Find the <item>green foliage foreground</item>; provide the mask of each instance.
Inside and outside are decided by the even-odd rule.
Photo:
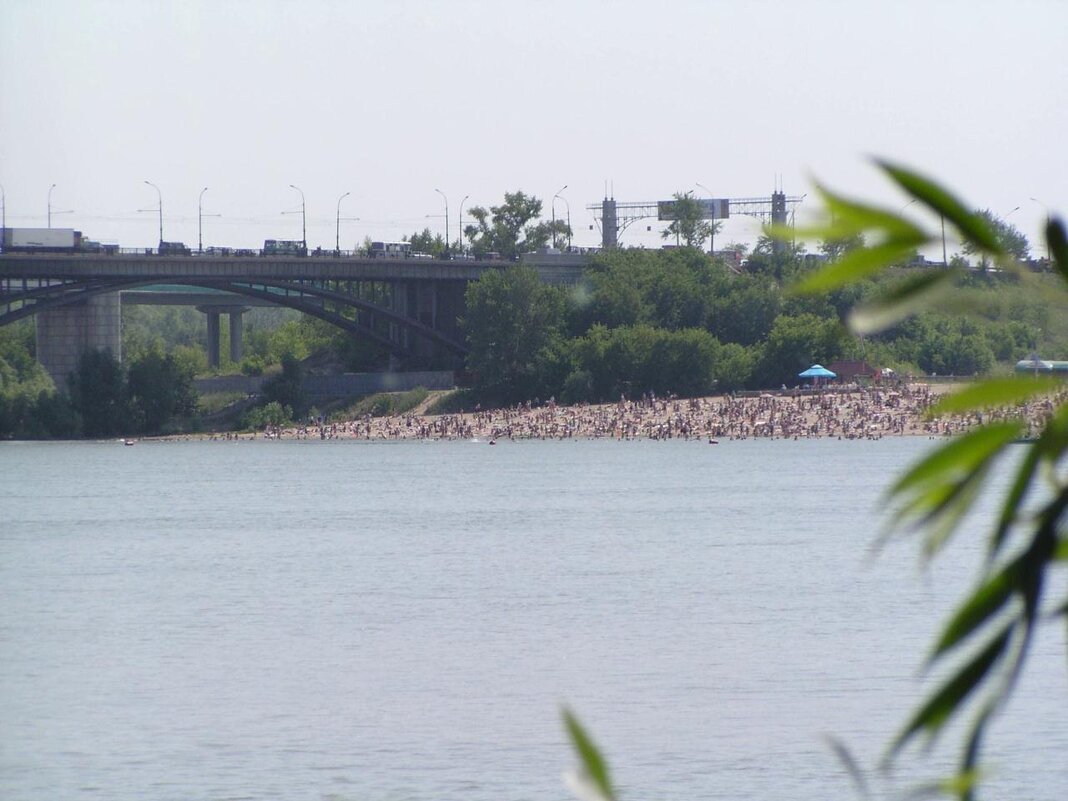
[[[937,448],[895,481],[885,496],[894,513],[891,531],[918,531],[927,555],[940,552],[960,528],[977,498],[986,491],[993,466],[1012,452],[1021,456],[994,519],[978,526],[986,535],[986,555],[975,590],[962,599],[938,636],[926,666],[948,666],[948,677],[932,690],[891,743],[885,762],[887,766],[916,738],[933,739],[959,718],[970,716],[962,739],[957,773],[921,790],[921,794],[951,794],[964,801],[975,799],[981,777],[980,758],[986,734],[997,712],[1009,702],[1039,628],[1068,625],[1068,598],[1047,598],[1054,572],[1068,565],[1068,401],[1055,404],[1039,434],[1024,444],[1022,455],[1015,451],[1026,428],[1020,419],[983,424]],[[863,238],[868,244],[850,251],[835,264],[802,280],[796,291],[815,294],[836,290],[888,269],[902,255],[935,241],[937,237],[894,213],[820,189],[834,224],[812,232],[830,239]],[[883,161],[879,166],[907,195],[956,228],[970,250],[1010,271],[1016,269],[1011,253],[985,215],[971,212],[948,191],[921,175]],[[954,271],[941,269],[884,289],[850,312],[852,330],[874,335],[946,300]],[[1051,395],[1064,384],[1029,377],[987,380],[947,397],[931,410],[932,415],[1011,408],[1039,395]],[[572,787],[581,798],[616,799],[603,758],[571,713],[564,711],[565,727],[582,766],[571,778]],[[1068,286],[1068,241],[1062,221],[1051,218],[1045,233],[1057,275]],[[834,746],[863,791],[865,783],[848,750]],[[1063,761],[1064,753],[1053,752],[1048,758]],[[1051,747],[1039,738],[1034,747]]]
[[[1054,407],[1038,437],[1026,444],[1009,489],[999,501],[999,512],[987,529],[987,555],[976,590],[962,600],[937,640],[928,665],[953,662],[948,679],[931,693],[893,742],[887,761],[918,736],[936,737],[953,719],[971,714],[962,746],[958,773],[943,785],[964,800],[973,798],[979,775],[978,766],[984,737],[996,712],[1007,702],[1023,670],[1038,627],[1068,622],[1068,602],[1045,598],[1051,574],[1068,562],[1068,482],[1063,461],[1068,449],[1068,403]],[[994,463],[1005,458],[1025,429],[1022,419],[984,424],[935,450],[896,481],[887,493],[897,529],[920,530],[927,553],[939,552],[960,527],[976,499],[983,493]],[[937,237],[894,214],[820,190],[841,232],[863,234],[873,243],[803,282],[802,291],[829,290],[887,268],[901,248],[930,245]],[[881,161],[880,167],[906,194],[955,227],[968,247],[1007,270],[1018,269],[1003,239],[983,214],[970,212],[950,192],[926,178],[897,165]],[[927,273],[871,300],[850,314],[853,329],[862,332],[876,332],[944,300],[952,270]],[[1030,378],[983,381],[943,400],[930,411],[934,415],[1010,407],[1057,388],[1052,382]],[[1062,221],[1051,219],[1045,232],[1059,277],[1068,283],[1068,246]]]

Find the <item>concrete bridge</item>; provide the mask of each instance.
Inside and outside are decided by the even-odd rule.
[[[0,254],[0,326],[32,315],[36,316],[37,358],[61,387],[86,348],[107,349],[121,359],[121,303],[177,303],[195,305],[207,315],[209,362],[219,364],[220,315],[229,316],[231,359],[241,360],[241,316],[250,306],[264,304],[289,307],[324,320],[384,347],[398,366],[409,362],[458,364],[467,351],[458,322],[463,315],[466,286],[488,270],[508,267],[508,262],[496,261],[368,258],[327,255],[303,257],[259,256],[162,256],[143,254]],[[573,284],[581,280],[586,256],[562,254],[529,255],[522,260],[550,284]]]

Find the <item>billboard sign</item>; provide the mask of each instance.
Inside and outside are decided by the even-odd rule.
[[[725,198],[694,198],[693,200],[701,207],[701,219],[729,219],[729,200]],[[673,221],[677,219],[675,209],[677,200],[657,201],[658,221]]]

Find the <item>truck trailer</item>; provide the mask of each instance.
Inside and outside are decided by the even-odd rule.
[[[71,229],[49,228],[3,228],[3,250],[7,252],[56,253],[73,252],[79,248],[82,236],[81,232]]]

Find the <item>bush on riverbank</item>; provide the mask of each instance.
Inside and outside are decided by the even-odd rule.
[[[351,420],[367,416],[378,417],[404,414],[414,409],[426,400],[430,393],[425,387],[417,387],[409,391],[397,393],[378,393],[364,397],[331,413],[329,417],[330,422]]]
[[[441,415],[454,414],[473,411],[478,402],[473,389],[465,388],[451,391],[443,394],[430,403],[425,413],[429,415]]]
[[[248,410],[241,419],[241,429],[247,431],[258,431],[268,427],[279,427],[287,425],[294,421],[292,408],[275,401],[271,401],[262,406],[257,406]]]

